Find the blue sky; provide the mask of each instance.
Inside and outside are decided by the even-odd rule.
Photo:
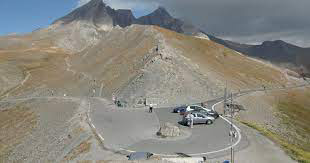
[[[50,1],[44,0],[1,0],[0,9],[0,35],[5,35],[11,33],[21,33],[30,32],[36,29],[41,27],[45,27],[50,24],[56,19],[64,15],[72,10],[77,4],[76,0],[54,0]]]
[[[298,3],[292,0],[270,0],[268,1],[256,0],[163,0],[103,0],[113,8],[128,8],[132,9],[135,16],[138,17],[149,13],[160,5],[165,7],[174,16],[190,22],[198,26],[208,33],[214,34],[222,38],[243,43],[255,44],[267,40],[276,40],[280,39],[294,44],[306,47],[310,47],[310,16],[309,18],[310,10],[307,8],[310,4],[310,0],[298,0]],[[86,3],[88,0],[1,0],[0,5],[0,35],[6,35],[12,33],[23,33],[30,32],[38,28],[46,27],[58,18],[66,15],[80,4]]]
[[[12,33],[18,33],[20,34],[30,32],[34,30],[39,28],[46,27],[50,24],[55,20],[67,14],[75,8],[76,8],[78,4],[78,0],[49,0],[51,1],[45,0],[1,0],[0,7],[0,35],[6,35]],[[147,11],[137,9],[135,13],[134,11],[135,16],[140,16],[146,13]]]

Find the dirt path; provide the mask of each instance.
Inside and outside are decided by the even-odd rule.
[[[23,81],[18,85],[10,90],[6,93],[0,96],[0,100],[1,99],[5,97],[8,98],[10,94],[11,93],[19,89],[20,88],[29,80],[30,76],[31,76],[30,71],[26,71],[26,75]]]
[[[70,63],[69,58],[70,56],[66,57],[65,59],[66,67],[67,65],[66,71],[73,73],[74,76],[76,73],[77,72],[71,69],[72,65]]]

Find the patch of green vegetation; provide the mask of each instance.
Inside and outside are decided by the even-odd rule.
[[[309,117],[310,113],[310,108],[307,103],[305,103],[299,100],[302,97],[298,96],[294,96],[292,97],[288,97],[284,99],[286,100],[281,100],[278,104],[277,109],[281,112],[280,117],[282,121],[283,124],[287,125],[288,128],[295,132],[301,137],[299,138],[295,138],[294,141],[296,142],[290,142],[293,143],[299,146],[304,150],[306,151],[310,151],[310,121]]]
[[[258,131],[263,135],[267,137],[277,144],[279,144],[291,158],[301,163],[310,163],[310,152],[304,150],[298,146],[294,145],[289,143],[278,135],[257,124],[249,122],[242,121],[240,122]]]

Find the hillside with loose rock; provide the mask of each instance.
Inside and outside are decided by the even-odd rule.
[[[77,9],[70,14],[56,21],[51,26],[23,35],[0,37],[0,129],[0,161],[9,162],[64,162],[81,160],[126,159],[124,155],[106,150],[89,124],[90,98],[100,98],[110,102],[113,93],[123,106],[134,109],[145,106],[144,102],[156,104],[156,107],[163,107],[202,102],[222,96],[227,83],[228,88],[235,91],[265,86],[276,87],[282,87],[287,84],[295,85],[300,82],[296,79],[288,78],[282,70],[247,57],[221,45],[204,38],[198,38],[193,33],[189,35],[184,31],[180,33],[165,28],[149,25],[133,24],[129,21],[122,19],[131,12],[120,10],[113,10],[98,0],[93,0],[86,5]],[[152,14],[142,20],[147,22],[153,19]]]

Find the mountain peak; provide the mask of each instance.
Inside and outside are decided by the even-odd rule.
[[[159,6],[156,10],[151,13],[150,15],[155,16],[155,15],[158,16],[172,18],[172,17],[169,13],[163,6]]]
[[[133,24],[150,25],[155,25],[181,33],[189,35],[200,36],[198,37],[203,38],[199,35],[207,36],[203,32],[194,26],[179,19],[172,17],[166,9],[162,6],[158,6],[158,8],[151,13],[145,16],[143,16],[137,19],[133,14],[131,10],[125,9],[120,9],[116,10],[107,5],[101,0],[91,0],[86,4],[76,9],[67,15],[57,20],[53,24],[53,28],[61,27],[64,25],[68,25],[75,24],[79,26],[81,24],[87,24],[96,28],[106,31],[111,30],[115,26],[125,27],[129,26]]]
[[[107,12],[108,13],[111,12],[112,9],[108,6],[101,0],[91,0],[86,4],[76,9],[67,15],[55,21],[53,24],[57,24],[59,23],[64,24],[68,24],[75,21],[79,21],[80,20],[93,22],[101,16],[105,16]]]
[[[159,7],[155,10],[166,12],[168,11],[164,8],[166,7],[161,6],[157,6]]]
[[[277,46],[290,46],[292,45],[282,40],[276,40],[274,41],[265,41],[260,45],[265,46],[274,46],[272,47]]]
[[[106,4],[102,1],[104,0],[91,0],[91,1],[87,3],[89,4]]]

